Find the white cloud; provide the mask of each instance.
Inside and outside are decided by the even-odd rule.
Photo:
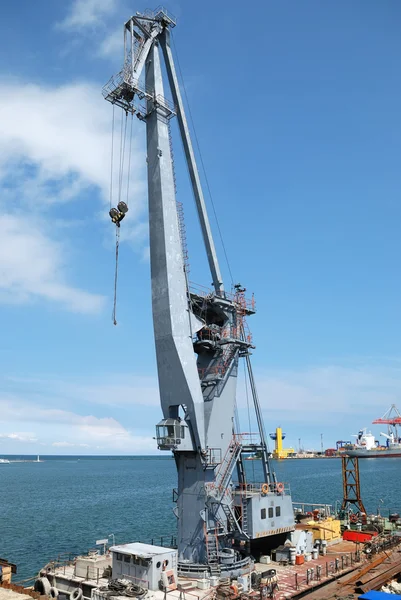
[[[45,235],[38,224],[22,216],[0,215],[0,229],[2,233],[0,237],[0,302],[7,303],[22,303],[40,298],[59,303],[64,307],[75,312],[89,313],[98,312],[103,308],[104,298],[98,295],[89,293],[67,284],[63,276],[63,246]]]
[[[121,26],[114,31],[105,37],[104,38],[99,47],[97,52],[98,56],[107,58],[112,57],[121,58],[122,63],[123,51],[123,30]]]
[[[312,423],[322,423],[329,422],[332,426],[346,416],[362,426],[361,420],[367,419],[367,424],[381,413],[392,403],[397,403],[401,395],[401,369],[398,365],[380,364],[382,360],[375,363],[346,366],[338,365],[305,368],[297,370],[260,371],[256,379],[261,404],[266,417],[274,422],[289,421]],[[244,405],[244,394],[241,393],[241,404]]]
[[[90,446],[89,444],[85,444],[81,443],[82,444],[76,444],[64,441],[60,441],[56,442],[53,442],[52,445],[54,447],[64,448],[69,447],[69,448],[72,447],[89,448]]]
[[[88,402],[110,406],[138,405],[151,406],[155,407],[160,405],[159,392],[157,382],[157,378],[149,378],[137,376],[126,376],[121,378],[121,381],[111,380],[95,384],[68,385],[67,381],[64,388],[66,394],[70,394],[74,399],[84,398]]]
[[[0,431],[5,433],[22,430],[35,432],[31,437],[37,438],[38,452],[40,444],[45,443],[61,452],[69,450],[92,453],[155,454],[157,450],[154,438],[154,424],[160,415],[157,384],[154,378],[123,376],[81,381],[47,377],[22,378],[2,376],[0,380]],[[149,423],[144,423],[141,413],[145,405],[156,412]],[[124,424],[109,414],[118,414],[124,411]],[[100,406],[121,407],[118,412],[112,409],[98,408]],[[101,409],[107,416],[96,416]],[[65,406],[73,407],[66,411]],[[3,450],[6,441],[1,445]]]
[[[48,236],[50,221],[60,239],[61,222],[56,223],[50,212],[55,204],[79,199],[93,187],[93,197],[97,196],[103,201],[104,219],[108,219],[106,206],[109,196],[110,174],[111,126],[112,107],[101,98],[100,89],[94,85],[78,83],[57,87],[9,81],[0,83],[0,125],[2,133],[0,140],[0,215],[2,235],[0,239],[0,302],[27,302],[37,297],[45,298],[69,310],[91,313],[101,310],[103,299],[99,296],[77,288],[67,281],[66,271],[69,265],[67,259],[69,246]],[[140,248],[143,243],[143,224],[138,221],[144,206],[145,189],[144,170],[145,164],[143,147],[144,133],[143,128],[135,119],[133,126],[129,214],[124,223],[122,239],[127,239]],[[88,205],[84,214],[92,216],[98,212]],[[29,111],[26,110],[24,99],[29,98]]]
[[[97,417],[93,415],[81,415],[71,411],[56,409],[50,409],[40,403],[27,402],[16,395],[0,397],[0,410],[2,426],[7,423],[9,427],[18,423],[29,424],[34,430],[35,434],[10,434],[6,433],[0,434],[0,439],[15,441],[19,435],[18,441],[37,442],[39,446],[44,439],[53,447],[63,449],[76,447],[82,450],[100,449],[114,453],[137,453],[141,454],[154,453],[156,449],[152,435],[139,435],[127,429],[118,421],[111,417]]]
[[[56,25],[62,29],[74,31],[81,30],[86,27],[95,27],[102,23],[103,17],[111,14],[115,11],[117,4],[116,0],[74,0],[71,4],[69,12],[63,21]]]
[[[17,389],[19,394],[24,397],[32,395],[46,399],[57,400],[62,399],[63,403],[80,402],[84,401],[92,404],[113,407],[135,406],[139,405],[156,407],[160,405],[158,385],[156,373],[154,377],[138,375],[120,374],[103,376],[99,374],[93,378],[88,377],[84,380],[48,376],[32,377],[8,377],[0,379],[0,385],[3,390],[10,389]]]
[[[36,442],[38,441],[34,434],[30,433],[12,433],[6,434],[0,433],[0,441],[3,439],[15,441],[20,442]]]
[[[127,453],[147,454],[156,452],[153,431],[154,424],[160,416],[158,387],[156,377],[117,374],[81,380],[43,376],[34,378],[3,377],[0,382],[0,413],[2,449],[7,441],[12,445],[16,438],[8,437],[14,435],[38,440],[38,446],[45,441],[60,452],[74,449],[80,452]],[[295,438],[300,436],[306,442],[311,431],[327,432],[334,440],[337,435],[349,435],[382,414],[392,402],[397,403],[401,393],[401,363],[384,364],[379,359],[370,364],[336,365],[290,370],[254,372],[266,426],[270,432],[276,425],[282,425]],[[242,376],[240,378],[239,401],[243,430],[249,431]],[[86,406],[82,414],[54,406]],[[108,416],[95,416],[99,411],[124,415],[124,421]],[[17,433],[21,430],[35,433]],[[149,409],[145,414],[144,407]]]
[[[39,182],[42,186],[46,183],[50,185],[56,181],[63,191],[70,187],[73,177],[77,197],[82,189],[89,185],[96,185],[102,191],[104,199],[108,201],[110,181],[111,126],[112,112],[111,105],[102,99],[100,88],[96,85],[82,84],[71,84],[55,88],[33,84],[23,84],[15,82],[0,83],[0,119],[2,134],[0,141],[0,168],[4,174],[15,162],[25,160],[28,164],[37,166]],[[144,194],[144,153],[142,143],[138,143],[138,139],[144,139],[144,130],[135,119],[133,131],[133,150],[131,162],[132,167],[130,188],[131,194],[130,204],[135,202],[139,193]],[[29,111],[26,110],[25,98],[29,98]],[[57,188],[56,195],[61,192]]]

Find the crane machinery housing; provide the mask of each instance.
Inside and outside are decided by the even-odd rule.
[[[176,24],[174,17],[161,7],[153,11],[137,13],[126,21],[124,28],[124,64],[119,74],[112,77],[103,89],[104,97],[127,114],[135,115],[146,124],[151,277],[153,322],[161,405],[164,418],[155,426],[158,449],[172,451],[178,474],[175,512],[178,522],[178,571],[181,575],[196,576],[205,574],[238,574],[249,568],[255,541],[259,541],[259,548],[276,547],[294,530],[294,515],[288,486],[278,482],[269,462],[267,442],[250,357],[252,342],[245,319],[255,313],[254,300],[246,300],[244,287],[237,285],[229,292],[225,289],[212,235],[170,44],[171,30]],[[214,290],[201,291],[190,288],[177,204],[170,121],[176,115],[191,182]],[[240,358],[244,362],[253,403],[258,433],[242,433],[236,424],[236,389]],[[250,481],[244,465],[245,455],[254,453],[261,457],[260,481]],[[162,74],[162,55],[164,62],[173,103],[166,99]],[[127,208],[122,205],[110,215],[118,228]]]

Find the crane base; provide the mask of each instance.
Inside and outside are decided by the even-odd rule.
[[[254,563],[253,559],[250,557],[246,557],[239,560],[234,560],[228,564],[222,563],[201,564],[188,561],[178,561],[178,577],[204,578],[207,575],[216,575],[220,577],[237,577],[249,572]]]

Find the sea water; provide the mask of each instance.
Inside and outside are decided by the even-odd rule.
[[[43,462],[14,462],[0,466],[0,556],[18,565],[17,581],[35,575],[42,566],[62,553],[76,555],[94,547],[96,540],[107,538],[118,543],[137,541],[149,541],[169,543],[176,530],[176,518],[173,513],[173,491],[177,480],[174,460],[170,457],[83,457],[43,457]],[[272,462],[278,481],[290,483],[293,501],[334,504],[342,498],[341,461],[337,459],[298,459]],[[363,500],[368,512],[398,512],[401,508],[401,458],[364,459],[359,462]],[[258,461],[246,461],[248,478],[260,479],[260,467]]]

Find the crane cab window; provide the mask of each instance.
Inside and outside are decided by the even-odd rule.
[[[168,418],[170,419],[164,419],[156,425],[156,434],[158,445],[163,447],[166,446],[173,446],[181,443],[181,442],[185,437],[185,427],[180,420],[176,419]]]

